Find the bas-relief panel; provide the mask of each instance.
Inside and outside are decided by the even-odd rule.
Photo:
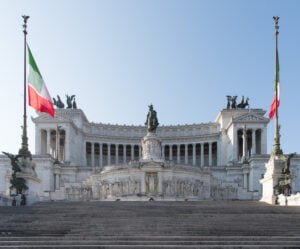
[[[146,188],[146,194],[151,194],[153,195],[158,193],[158,173],[156,172],[146,172],[145,182]]]

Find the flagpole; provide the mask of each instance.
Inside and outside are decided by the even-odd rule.
[[[26,47],[27,41],[26,43],[27,29],[27,21],[29,18],[29,16],[23,15],[22,17],[24,22],[23,26],[24,40],[24,101],[23,106],[24,110],[23,117],[23,125],[22,130],[23,128],[22,141],[22,146],[20,150],[19,149],[19,154],[25,157],[31,157],[31,154],[28,148],[27,126],[27,108],[26,110],[27,104],[27,93],[26,88],[27,90],[26,77],[26,63],[27,65],[26,58]]]
[[[280,137],[279,124],[278,105],[278,87],[279,77],[278,73],[279,68],[278,67],[279,63],[278,58],[278,42],[279,26],[278,24],[279,18],[278,16],[274,16],[273,19],[274,19],[275,27],[275,40],[276,48],[275,75],[275,81],[276,86],[275,91],[275,103],[276,107],[275,118],[275,125],[274,140],[273,153],[276,155],[281,155],[282,153],[282,151],[280,147]]]

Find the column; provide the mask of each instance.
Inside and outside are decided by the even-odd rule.
[[[204,167],[204,143],[202,143],[200,144],[201,148],[200,156],[201,162],[200,163],[201,167]]]
[[[64,160],[66,161],[70,161],[70,140],[68,136],[70,134],[68,134],[69,132],[66,128],[65,130],[65,140],[64,155]]]
[[[185,164],[188,164],[188,144],[185,144]]]
[[[46,133],[47,131],[47,140],[46,144],[47,148],[46,149],[46,153],[50,154],[50,150],[51,136],[51,130],[47,130]]]
[[[180,146],[181,145],[177,144],[177,163],[180,164]]]
[[[173,145],[171,145],[169,146],[170,150],[169,148],[170,153],[169,151],[170,155],[169,157],[171,158],[168,160],[172,161],[173,159]]]
[[[261,154],[267,154],[267,128],[265,127],[266,128],[262,128],[261,131]]]
[[[234,138],[233,136],[233,159],[238,160],[239,160],[238,151],[238,130],[235,126],[233,129]]]
[[[99,157],[100,163],[100,167],[103,167],[103,145],[101,142],[99,145],[99,149],[100,151],[99,156],[100,158]]]
[[[131,161],[135,160],[134,159],[134,145],[131,145]]]
[[[47,141],[46,144],[44,140],[46,139],[46,138],[42,136],[42,130],[36,128],[35,131],[35,148],[36,154],[47,154],[45,153],[47,149],[46,147],[45,149],[45,144],[47,147]]]
[[[123,163],[126,163],[126,145],[123,145]]]
[[[196,144],[191,145],[193,146],[193,156],[192,163],[194,167],[196,164]]]
[[[87,145],[86,147],[87,142],[85,141],[84,140],[83,151],[84,149],[83,156],[83,162],[85,165],[86,167],[87,165]]]
[[[116,152],[115,158],[116,162],[114,163],[119,164],[119,145],[117,144],[115,144],[115,154]]]
[[[94,153],[95,155],[94,150],[94,144],[95,143],[91,142],[91,166],[94,167],[95,167],[95,160]]]
[[[107,154],[108,160],[108,165],[111,165],[111,144],[107,144],[107,152],[108,156]]]
[[[243,151],[242,160],[246,160],[247,154],[247,132],[246,127],[244,127],[243,132]]]
[[[209,147],[209,166],[212,166],[212,142],[210,142],[208,143]]]
[[[218,140],[217,143],[217,166],[223,165],[222,164],[222,159],[223,161],[222,152],[222,148],[220,140]]]
[[[251,155],[254,154],[256,154],[256,135],[255,137],[256,133],[256,130],[254,129],[252,129],[252,151]]]
[[[162,159],[165,159],[165,145],[162,145]]]

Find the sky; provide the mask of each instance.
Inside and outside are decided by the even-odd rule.
[[[0,126],[0,150],[16,154],[21,146],[23,115],[24,40],[22,15],[29,15],[27,40],[48,89],[52,97],[59,95],[65,101],[65,94],[71,95],[75,94],[78,108],[82,109],[90,122],[115,124],[144,125],[149,104],[152,103],[156,111],[161,125],[171,125],[213,122],[221,110],[226,107],[226,95],[238,95],[238,103],[243,95],[249,98],[250,108],[261,108],[267,111],[266,118],[273,97],[275,64],[275,41],[273,16],[279,16],[279,43],[281,102],[279,112],[279,120],[281,127],[281,146],[284,153],[299,152],[300,148],[298,127],[300,122],[298,98],[300,87],[297,74],[300,67],[300,21],[299,17],[300,1],[294,0],[187,0],[113,0],[109,1],[95,0],[56,0],[48,1],[26,0],[11,0],[1,2],[0,29],[0,80],[2,88],[0,92],[1,119]],[[35,151],[34,128],[31,118],[38,115],[31,107],[27,108],[29,146],[32,153]],[[272,152],[274,123],[272,119],[268,126],[268,152]]]

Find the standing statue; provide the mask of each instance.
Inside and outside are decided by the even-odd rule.
[[[153,108],[153,107],[152,103],[149,107],[149,112],[148,110],[147,118],[145,124],[147,127],[148,132],[156,132],[156,129],[158,126],[159,125],[156,112]]]
[[[57,95],[57,101],[54,97],[53,100],[54,105],[61,109],[64,108],[64,104],[61,100],[59,95]]]

